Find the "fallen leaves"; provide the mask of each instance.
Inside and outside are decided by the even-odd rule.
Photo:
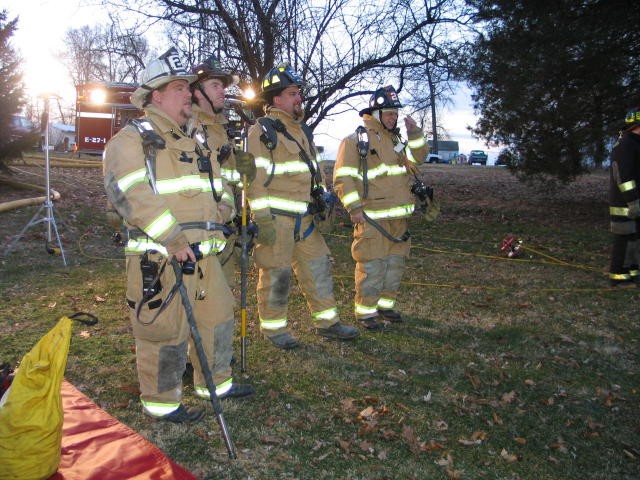
[[[520,460],[520,457],[517,455],[509,453],[506,449],[503,448],[500,453],[500,457],[506,461],[509,462],[515,462]]]
[[[464,446],[471,446],[480,445],[486,438],[487,434],[483,431],[476,431],[472,433],[471,438],[459,438],[458,443]]]

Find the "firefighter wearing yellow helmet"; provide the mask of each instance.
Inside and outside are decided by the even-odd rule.
[[[128,241],[125,247],[127,279],[127,301],[136,344],[137,367],[144,413],[154,418],[176,422],[197,422],[203,415],[202,409],[185,407],[182,402],[182,376],[185,370],[190,333],[189,323],[180,299],[175,290],[176,278],[169,261],[173,258],[182,263],[183,281],[192,302],[192,308],[219,398],[243,396],[254,392],[250,386],[233,383],[231,372],[232,341],[234,322],[234,298],[226,282],[215,254],[226,245],[222,229],[224,220],[220,213],[219,204],[212,193],[212,184],[219,185],[222,179],[210,177],[198,160],[209,155],[207,147],[186,134],[185,126],[192,112],[190,84],[198,78],[184,68],[176,48],[172,49],[149,63],[141,76],[142,82],[130,99],[134,105],[144,110],[145,117],[132,121],[110,140],[104,152],[104,182],[108,199],[123,219],[128,230]],[[204,397],[209,395],[198,359],[194,358],[194,387],[197,394]]]
[[[611,159],[609,197],[610,227],[613,237],[609,275],[610,282],[613,286],[636,283],[640,278],[639,262],[640,258],[638,234],[640,233],[640,105],[630,109],[625,116],[623,129],[612,151]]]
[[[259,228],[254,255],[259,271],[257,294],[260,329],[275,346],[284,350],[298,347],[298,340],[289,332],[288,301],[292,272],[295,274],[310,310],[316,332],[323,337],[348,340],[359,336],[358,330],[340,322],[333,293],[333,285],[328,249],[321,234],[314,224],[314,216],[322,214],[324,194],[316,150],[310,130],[304,122],[303,102],[301,89],[305,82],[288,64],[280,64],[268,72],[263,80],[261,88],[266,107],[266,116],[259,119],[249,132],[248,145],[255,158],[257,173],[247,192],[253,217]]]
[[[405,262],[410,250],[410,241],[407,229],[407,219],[414,211],[415,199],[412,193],[412,185],[416,182],[413,175],[417,170],[416,161],[424,158],[428,152],[428,147],[422,132],[411,117],[406,117],[405,122],[408,138],[406,143],[401,140],[397,126],[398,114],[401,105],[396,91],[391,85],[375,90],[369,101],[369,107],[359,112],[365,124],[341,141],[334,170],[334,189],[349,214],[354,225],[354,239],[352,245],[352,255],[356,263],[355,273],[356,293],[354,301],[355,316],[365,328],[374,331],[383,329],[383,321],[400,322],[402,318],[399,312],[395,309]]]

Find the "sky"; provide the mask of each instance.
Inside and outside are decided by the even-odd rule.
[[[74,100],[75,92],[68,73],[56,58],[55,54],[64,50],[63,38],[66,30],[108,20],[104,8],[99,7],[99,0],[0,0],[0,10],[8,10],[10,20],[19,15],[18,30],[12,40],[13,46],[19,51],[25,62],[23,71],[28,94],[34,97],[45,94],[54,94],[64,97],[71,104]],[[472,149],[485,150],[489,155],[489,163],[493,163],[498,154],[499,149],[489,149],[483,142],[473,138],[466,127],[475,124],[476,119],[471,106],[471,92],[462,84],[454,98],[454,105],[441,111],[441,122],[454,141],[459,141],[459,152],[468,155]],[[316,143],[325,147],[325,158],[335,158],[341,138],[353,131],[360,121],[356,111],[341,115],[337,120],[323,122],[315,129]],[[361,107],[365,108],[368,98],[363,97]],[[403,126],[401,110],[399,125]],[[406,131],[402,134],[406,139]]]

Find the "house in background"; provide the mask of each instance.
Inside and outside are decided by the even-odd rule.
[[[61,123],[49,123],[49,136],[48,140],[49,144],[49,149],[62,152],[66,152],[73,151],[76,143],[75,126]],[[44,151],[45,144],[44,131],[41,136],[41,141],[42,148]]]
[[[456,163],[459,156],[459,146],[458,141],[448,140],[438,140],[437,144],[438,146],[438,153],[443,163]],[[434,153],[433,140],[428,140],[428,144],[430,153]]]

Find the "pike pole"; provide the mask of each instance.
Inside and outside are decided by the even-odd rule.
[[[241,288],[240,306],[241,320],[241,372],[246,372],[247,358],[247,341],[246,337],[247,323],[247,313],[246,309],[247,303],[248,245],[247,220],[247,177],[243,174],[242,179],[241,212]],[[243,134],[243,151],[248,152],[247,131],[247,126],[244,127]]]
[[[216,393],[216,389],[205,351],[202,345],[202,339],[199,333],[186,287],[183,282],[183,276],[182,267],[174,257],[171,262],[175,275],[178,288],[190,327],[191,334],[206,383],[212,405],[228,454],[230,459],[237,459],[237,454],[226,421],[224,417],[221,403]]]

